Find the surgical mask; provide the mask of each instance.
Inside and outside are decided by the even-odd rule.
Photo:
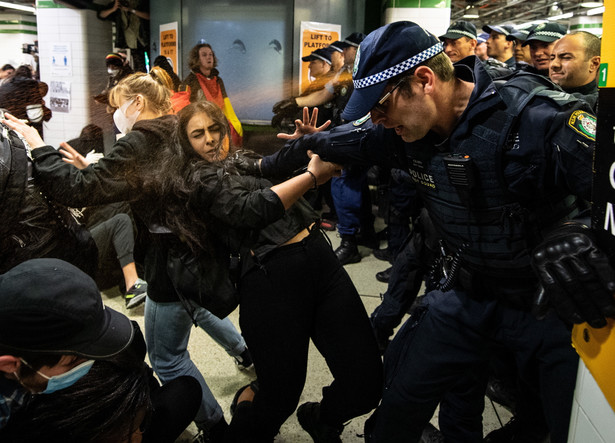
[[[38,375],[48,380],[47,386],[45,390],[40,393],[43,394],[48,394],[70,387],[87,374],[94,363],[94,360],[87,360],[65,373],[56,375],[50,377],[38,371],[36,371]],[[22,359],[22,362],[28,366],[31,367],[26,361]]]
[[[135,100],[130,100],[125,102],[122,106],[115,111],[113,116],[114,122],[119,131],[124,134],[128,133],[132,128],[136,121],[141,111],[137,111],[130,116],[125,115],[127,109]]]
[[[108,68],[108,74],[114,77],[120,72],[119,69],[116,69]]]

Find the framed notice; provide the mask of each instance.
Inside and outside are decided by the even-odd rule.
[[[313,51],[317,49],[326,47],[332,43],[340,39],[341,31],[341,25],[315,22],[301,22],[301,50],[299,59],[300,67],[299,92],[303,91],[310,83],[308,63],[302,62],[301,57],[307,56]]]
[[[168,59],[175,73],[178,73],[178,22],[169,23],[160,25],[160,54]]]

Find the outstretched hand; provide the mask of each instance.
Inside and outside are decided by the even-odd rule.
[[[7,126],[16,132],[22,135],[25,140],[32,149],[42,147],[46,145],[42,139],[40,135],[36,129],[30,126],[23,120],[18,119],[14,116],[8,113],[4,113],[6,120],[2,120]]]
[[[316,128],[316,124],[318,115],[318,108],[314,108],[311,116],[307,107],[303,107],[303,120],[299,119],[295,120],[295,132],[292,134],[280,133],[276,134],[279,139],[292,140],[302,137],[304,135],[323,131],[332,123],[329,119],[322,125]]]
[[[83,169],[87,167],[91,162],[84,157],[67,143],[63,141],[60,145],[61,149],[58,150],[63,156],[63,160],[67,163],[71,164],[79,169]]]
[[[340,176],[343,168],[341,165],[329,162],[323,161],[319,156],[313,152],[308,150],[308,156],[310,157],[310,161],[306,169],[311,172],[314,176],[318,185],[326,183],[331,177],[336,176]]]

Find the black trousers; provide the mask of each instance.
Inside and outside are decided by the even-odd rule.
[[[350,278],[335,256],[330,245],[319,231],[314,231],[301,242],[280,247],[270,254],[242,278],[240,290],[240,325],[254,361],[260,388],[250,409],[240,408],[250,414],[249,418],[239,416],[238,409],[231,424],[231,432],[238,441],[272,441],[280,427],[296,408],[305,382],[310,338],[324,358],[335,380],[323,389],[321,404],[321,419],[326,423],[337,426],[376,407],[381,396],[382,382],[382,363],[366,311]]]

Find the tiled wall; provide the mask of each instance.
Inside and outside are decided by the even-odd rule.
[[[77,137],[86,124],[95,123],[104,126],[108,121],[104,106],[94,103],[92,97],[100,92],[106,85],[107,78],[105,56],[112,50],[111,31],[111,22],[98,20],[94,11],[72,9],[60,7],[50,2],[39,2],[37,18],[39,42],[39,59],[41,80],[50,85],[52,81],[66,82],[70,84],[70,112],[66,113],[54,112],[52,119],[45,123],[44,135],[46,143],[57,147],[59,143]],[[52,56],[54,52],[54,44],[70,44],[72,71],[71,75],[54,75],[52,68]],[[49,107],[49,94],[45,99]]]
[[[25,61],[22,51],[22,43],[33,44],[37,39],[36,18],[31,16],[16,14],[0,14],[0,33],[1,45],[0,66],[9,63],[16,67]]]

